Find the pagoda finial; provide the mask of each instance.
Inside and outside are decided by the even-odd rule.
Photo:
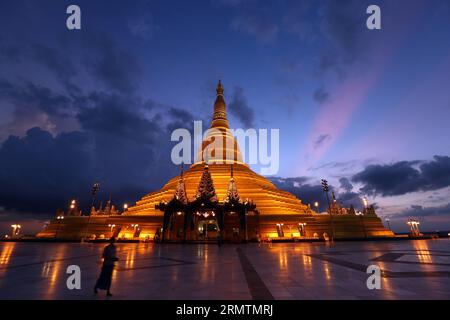
[[[183,176],[183,165],[181,165],[181,171],[180,176],[176,189],[175,188],[174,198],[185,204],[187,203],[187,196],[186,189]]]
[[[228,202],[231,201],[239,201],[239,196],[237,188],[236,183],[233,176],[233,165],[231,165],[231,168],[229,184],[228,184],[226,200],[224,200]]]
[[[233,166],[231,163],[230,168],[230,175],[232,179],[233,177]]]
[[[224,91],[221,81],[222,80],[219,80],[216,91],[217,95],[223,95]]]

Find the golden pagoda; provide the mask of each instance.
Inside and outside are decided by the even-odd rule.
[[[59,238],[105,238],[113,235],[119,238],[130,239],[176,241],[210,241],[220,237],[226,241],[254,241],[282,239],[326,239],[384,237],[394,236],[392,232],[384,228],[380,219],[374,214],[357,216],[353,214],[330,214],[318,214],[291,193],[279,189],[268,179],[256,173],[244,162],[237,142],[230,129],[222,84],[219,80],[211,125],[192,165],[184,172],[168,181],[160,190],[145,195],[133,206],[121,214],[105,216],[79,217],[68,217],[52,221],[45,231],[38,233],[38,237],[54,238],[57,229]]]

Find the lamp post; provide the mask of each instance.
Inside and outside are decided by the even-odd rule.
[[[316,208],[316,212],[318,212],[319,208],[319,202],[315,201],[317,202],[314,202],[314,207]]]
[[[89,210],[88,214],[88,218],[84,236],[82,239],[83,241],[87,236],[88,238],[89,227],[90,221],[92,214],[91,212],[92,208],[95,208],[95,200],[97,195],[100,188],[100,183],[94,183],[91,190],[92,198],[91,210]]]
[[[133,238],[135,238],[136,230],[138,229],[139,225],[137,224],[132,224],[131,227],[132,227],[134,231],[133,232]]]
[[[12,237],[14,237],[18,235],[19,235],[21,228],[22,228],[21,225],[17,224],[13,224],[12,226],[11,224],[12,232]]]
[[[331,234],[331,238],[333,242],[334,239],[334,227],[332,215],[330,202],[328,192],[329,190],[328,181],[324,179],[321,179],[322,188],[326,195],[327,202],[328,206],[328,211],[330,215]]]
[[[306,231],[305,229],[306,223],[299,223],[300,229],[301,231],[300,236],[306,236]]]
[[[279,237],[284,237],[283,225],[285,224],[281,223],[278,223],[275,225],[277,225]]]
[[[385,220],[388,226],[388,228],[391,232],[392,230],[391,229],[390,220],[391,219],[387,218]]]
[[[126,202],[123,206],[123,213],[125,213],[128,209],[128,205]]]
[[[55,237],[56,239],[60,230],[60,226],[64,217],[63,215],[60,215],[55,218],[58,220],[57,226],[57,229],[55,233]]]
[[[409,219],[407,222],[407,223],[410,227],[411,232],[412,236],[420,236],[420,232],[419,228],[420,222],[417,220],[413,219]]]
[[[363,197],[364,211],[362,212],[367,213],[368,201],[366,197]]]
[[[113,235],[113,230],[115,229],[116,225],[114,224],[108,224],[109,229],[110,227],[111,238]]]

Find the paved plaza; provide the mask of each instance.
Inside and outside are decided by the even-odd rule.
[[[450,299],[450,239],[435,240],[358,242],[255,244],[222,246],[199,244],[163,244],[143,243],[117,244],[119,261],[113,275],[112,298],[106,298],[103,291],[94,296],[93,288],[101,266],[101,254],[105,244],[75,243],[0,243],[0,299],[245,299]],[[381,290],[368,290],[366,284],[367,277],[366,268],[374,263],[382,269]],[[66,284],[68,265],[78,265],[81,269],[82,290],[68,290]]]

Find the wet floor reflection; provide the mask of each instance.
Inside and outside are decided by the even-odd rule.
[[[2,245],[2,249],[0,255],[0,267],[6,267],[8,264],[12,255],[16,243],[12,242],[7,242]]]
[[[13,254],[16,243],[12,242],[7,242],[2,245],[2,248],[0,252],[0,282],[2,277],[6,276],[7,270],[8,265],[10,264],[11,258]]]
[[[414,247],[417,253],[418,258],[420,262],[428,263],[432,263],[433,262],[432,257],[430,254],[427,242],[423,241],[415,241],[414,243]]]
[[[51,257],[55,260],[49,263],[49,271],[48,276],[49,274],[48,288],[46,294],[48,298],[51,298],[55,293],[56,288],[59,281],[63,281],[63,276],[59,274],[62,273],[63,262],[61,260],[65,255],[68,247],[62,244],[57,246],[53,257]]]
[[[239,246],[267,287],[296,299],[325,298],[368,298],[372,297],[390,299],[419,297],[417,292],[421,292],[426,296],[450,296],[450,284],[447,277],[435,277],[420,276],[421,272],[450,272],[450,258],[449,241],[409,241],[382,243],[294,243],[262,245],[225,245],[221,248],[212,245],[117,244],[117,253],[120,259],[113,275],[113,294],[117,291],[120,298],[231,298],[250,298],[248,280],[237,253]],[[91,285],[98,276],[101,266],[101,257],[105,244],[33,244],[11,243],[0,243],[0,298],[19,297],[25,293],[26,297],[47,299],[70,298],[75,293],[80,297],[92,298]],[[383,270],[394,273],[396,277],[382,277],[382,291],[368,291],[365,283],[367,276],[361,267],[353,269],[353,265],[365,267],[375,263]],[[65,270],[69,264],[80,265],[86,282],[81,292],[71,292],[64,287],[67,277]],[[404,252],[397,260],[371,260],[389,253],[398,254]],[[414,278],[401,276],[401,272],[419,274]]]

